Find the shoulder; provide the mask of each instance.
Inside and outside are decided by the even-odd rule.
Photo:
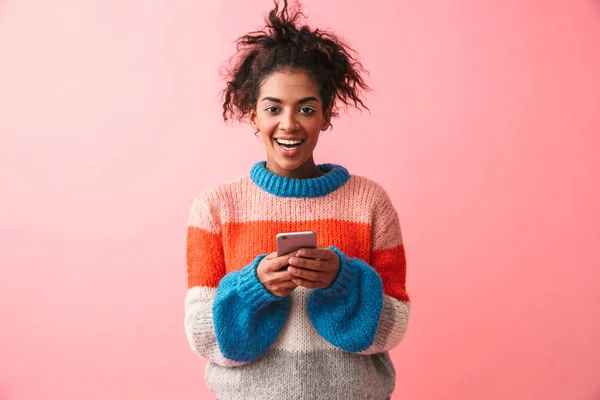
[[[387,248],[392,247],[397,244],[397,239],[402,237],[398,213],[388,193],[382,184],[363,176],[352,175],[351,182],[358,187],[362,188],[356,193],[362,193],[360,198],[364,199],[363,202],[367,204],[374,232],[374,237],[373,248]],[[390,236],[393,240],[389,241]]]
[[[246,190],[251,183],[250,177],[245,176],[216,185],[205,188],[196,196],[195,201],[200,201],[205,203],[210,206],[228,203],[231,198],[236,196],[237,194]]]
[[[363,210],[367,210],[370,219],[373,224],[386,224],[398,220],[398,213],[388,192],[381,183],[367,177],[353,174],[348,183],[349,196],[353,198],[353,203],[359,205]]]
[[[236,179],[208,187],[200,191],[194,198],[192,203],[192,207],[190,215],[190,225],[198,224],[200,220],[210,220],[212,224],[219,225],[223,215],[227,213],[227,208],[237,203],[243,197],[239,195],[244,193],[250,183],[250,177],[241,177]]]
[[[374,180],[365,176],[352,174],[347,184],[348,190],[355,196],[360,196],[369,204],[374,206],[378,204],[389,202],[390,200],[389,196],[385,188],[381,184]]]

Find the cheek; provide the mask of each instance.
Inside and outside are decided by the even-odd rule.
[[[273,118],[262,118],[258,127],[262,133],[263,132],[266,135],[272,135],[276,129],[277,127],[277,121]]]
[[[258,134],[265,143],[271,140],[273,138],[271,138],[274,132],[275,132],[274,125],[268,121],[262,120],[261,122],[257,127],[259,131]]]
[[[259,133],[261,140],[265,146],[273,144],[272,143],[272,139],[271,135],[263,131],[262,131]]]
[[[308,135],[313,141],[317,139],[318,139],[319,135],[321,131],[322,124],[321,120],[314,119],[316,120],[312,121],[304,126],[304,130],[306,131]]]

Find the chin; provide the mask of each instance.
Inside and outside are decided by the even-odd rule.
[[[281,161],[283,162],[278,162],[278,164],[280,167],[281,168],[288,171],[293,171],[301,167],[303,164],[302,162],[286,161]]]
[[[305,160],[276,160],[278,166],[282,169],[288,171],[292,171],[296,170],[301,167],[307,161]]]

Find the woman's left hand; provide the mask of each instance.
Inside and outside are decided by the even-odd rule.
[[[323,289],[329,287],[337,276],[340,266],[340,259],[336,252],[327,247],[319,246],[316,249],[304,248],[297,251],[296,256],[289,259],[290,266],[287,270],[291,277],[291,280],[299,286],[312,289]]]

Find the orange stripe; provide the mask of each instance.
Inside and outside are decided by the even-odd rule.
[[[221,240],[221,235],[208,232],[200,228],[194,227],[188,227],[187,244],[187,257],[188,289],[197,286],[212,287],[216,288],[222,278],[225,274],[224,261]]]
[[[405,289],[406,269],[405,249],[403,244],[390,249],[376,250],[371,253],[371,229],[368,224],[334,220],[320,220],[318,221],[284,222],[276,221],[258,221],[242,223],[228,223],[224,225],[222,234],[215,234],[196,227],[188,227],[187,257],[188,273],[188,287],[201,286],[216,288],[224,275],[229,272],[241,269],[252,262],[257,255],[276,251],[275,237],[278,233],[311,230],[316,231],[319,244],[326,246],[336,246],[347,256],[361,259],[373,266],[382,279],[385,294],[400,300],[410,301]]]
[[[371,255],[371,264],[379,274],[383,282],[384,292],[387,295],[403,301],[409,301],[409,297],[406,291],[405,285],[406,277],[406,259],[404,245],[402,244],[393,248],[373,251]]]
[[[306,231],[311,230],[317,232],[317,242],[323,246],[336,246],[350,257],[356,257],[367,261],[369,258],[371,242],[370,235],[370,228],[368,224],[335,220],[319,220],[317,221],[297,221],[293,222],[271,221],[256,221],[241,223],[226,223],[223,227],[223,233],[226,267],[227,272],[240,269],[249,264],[259,254],[270,253],[276,251],[276,234],[284,232]]]

